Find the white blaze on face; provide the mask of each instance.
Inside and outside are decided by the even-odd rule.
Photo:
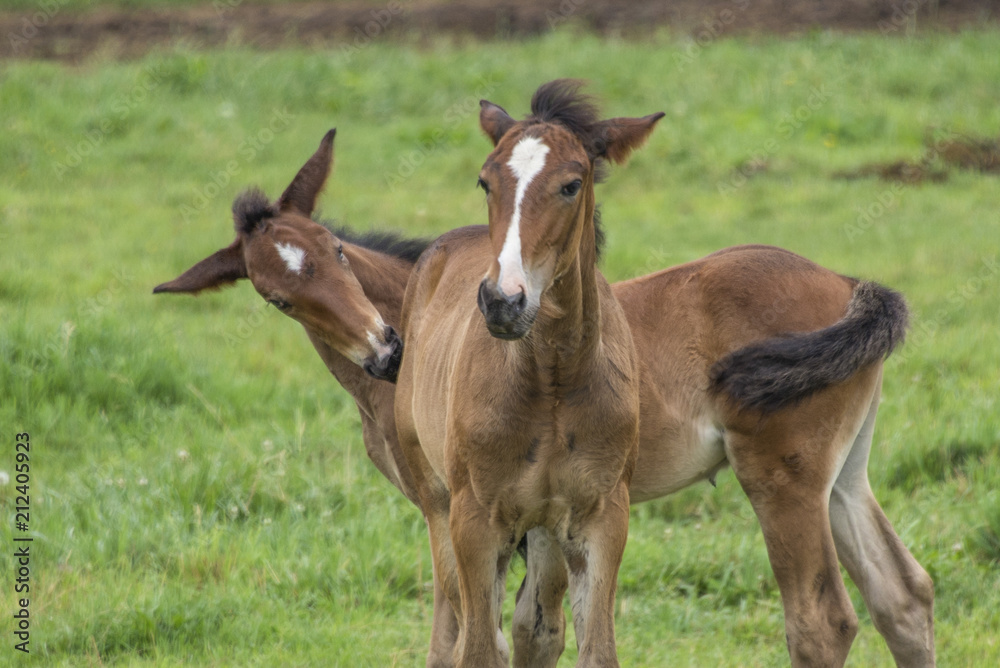
[[[305,258],[305,250],[291,244],[276,243],[275,246],[279,254],[286,264],[289,270],[297,274],[301,272]]]
[[[527,278],[522,261],[520,231],[521,205],[530,183],[545,166],[546,156],[550,149],[540,139],[533,137],[523,137],[515,147],[507,163],[517,180],[515,195],[514,209],[502,250],[498,258],[500,269],[498,280],[499,287],[507,295],[514,295],[522,291],[527,292]]]

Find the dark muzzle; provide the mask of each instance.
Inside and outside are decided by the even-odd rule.
[[[397,379],[402,357],[403,347],[402,341],[392,327],[387,325],[385,337],[387,345],[391,347],[391,352],[383,356],[366,359],[363,365],[363,369],[374,378],[395,383]]]
[[[494,337],[507,340],[519,339],[526,335],[531,328],[534,318],[526,311],[527,299],[524,291],[511,295],[505,295],[496,283],[487,278],[481,282],[478,294],[478,306],[484,316],[488,330]]]

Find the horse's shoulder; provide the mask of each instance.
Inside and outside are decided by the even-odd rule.
[[[474,258],[481,255],[484,248],[488,248],[488,227],[480,225],[457,228],[442,235],[430,244],[417,261],[408,283],[404,303],[404,319],[411,320],[424,310],[442,287],[447,288],[454,286],[463,270],[469,266],[475,264]]]

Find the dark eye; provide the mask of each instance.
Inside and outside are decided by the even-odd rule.
[[[561,195],[568,197],[574,197],[579,191],[582,185],[582,181],[579,178],[565,185],[561,189]]]
[[[488,184],[480,177],[477,182],[477,187],[481,188],[484,192],[488,195],[490,191]]]
[[[343,248],[343,244],[341,243],[337,247],[339,259],[344,260],[346,259],[344,255]]]
[[[269,304],[274,306],[281,311],[285,311],[292,307],[290,303],[283,299],[275,297],[267,300]]]

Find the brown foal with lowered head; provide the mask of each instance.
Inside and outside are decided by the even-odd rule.
[[[395,428],[393,384],[374,379],[395,380],[403,347],[393,327],[398,324],[405,287],[414,263],[429,242],[418,240],[401,240],[393,235],[374,233],[356,235],[344,229],[335,232],[309,218],[332,167],[334,130],[330,131],[275,204],[254,189],[241,194],[232,205],[237,236],[234,243],[206,258],[175,279],[154,288],[154,293],[197,293],[206,289],[217,289],[248,277],[259,294],[282,312],[300,322],[328,369],[354,398],[360,414],[367,453],[378,469],[409,499],[419,505],[412,476],[400,450]]]
[[[497,105],[484,105],[480,124],[496,145],[479,174],[489,207],[489,251],[468,234],[456,233],[441,238],[420,257],[408,285],[401,319],[406,349],[398,379],[396,413],[400,444],[411,466],[431,535],[436,600],[444,595],[458,614],[457,628],[441,619],[437,600],[429,664],[484,668],[506,665],[506,645],[498,629],[508,561],[522,537],[532,529],[550,541],[568,565],[568,581],[581,666],[618,665],[614,637],[614,603],[617,572],[626,542],[630,483],[638,439],[639,385],[632,338],[625,317],[596,264],[593,187],[596,161],[606,158],[619,163],[647,138],[662,113],[644,118],[597,121],[593,108],[562,81],[540,87],[532,101],[532,117],[516,123]]]

